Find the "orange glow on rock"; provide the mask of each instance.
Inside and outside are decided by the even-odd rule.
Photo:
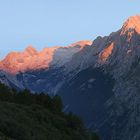
[[[12,52],[7,55],[5,59],[0,62],[0,69],[1,69],[5,71],[9,72],[13,74],[17,74],[16,73],[21,71],[22,72],[26,71],[27,70],[34,70],[48,68],[49,64],[52,60],[53,59],[53,55],[55,51],[58,48],[47,48],[40,52],[37,52],[34,48],[30,47],[29,47],[27,48],[26,48],[24,52]]]
[[[140,33],[140,15],[135,15],[137,16],[131,16],[124,24],[122,28],[121,35],[124,35],[126,32],[132,30],[130,29],[134,29],[139,35]]]
[[[61,47],[57,46],[48,48],[44,48],[43,50],[39,52],[30,45],[30,46],[26,48],[23,52],[12,52],[7,55],[1,62],[0,60],[0,70],[2,70],[13,74],[17,74],[19,72],[24,72],[28,70],[34,70],[45,69],[49,68],[50,65],[54,58],[56,51],[61,48],[71,48],[76,47],[76,49],[78,45],[78,49],[76,50],[80,51],[83,47],[87,45],[91,45],[93,43],[90,41],[80,41],[78,42],[66,47]],[[62,59],[65,59],[63,56],[62,57]]]
[[[110,45],[102,51],[99,55],[99,63],[102,64],[106,62],[106,61],[112,53],[114,47],[114,43],[110,43],[112,44]]]

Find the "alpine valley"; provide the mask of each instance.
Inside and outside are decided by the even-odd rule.
[[[129,17],[123,25],[121,29],[116,32],[111,33],[109,36],[102,37],[98,37],[93,41],[89,41],[87,40],[78,42],[65,47],[57,46],[43,49],[42,51],[38,51],[31,46],[27,47],[24,52],[10,52],[4,59],[0,61],[0,81],[10,87],[18,89],[16,90],[30,89],[33,93],[40,92],[47,93],[52,96],[57,94],[60,95],[65,106],[64,111],[67,112],[73,112],[82,118],[88,128],[98,133],[102,140],[140,140],[140,15]]]

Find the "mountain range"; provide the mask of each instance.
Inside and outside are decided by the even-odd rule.
[[[81,116],[87,127],[99,133],[102,140],[140,140],[140,97],[139,93],[140,89],[140,50],[140,14],[127,19],[120,30],[112,33],[108,36],[103,37],[99,36],[93,41],[81,41],[65,47],[57,46],[43,49],[42,51],[38,51],[31,46],[27,47],[24,52],[10,52],[4,59],[0,61],[0,81],[10,87],[20,90],[25,89],[29,89],[33,92],[42,92],[47,93],[53,96],[53,95],[57,94],[61,96],[65,106],[64,111],[68,112],[71,111]]]

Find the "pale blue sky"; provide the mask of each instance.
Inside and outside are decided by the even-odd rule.
[[[89,39],[90,40],[94,40],[97,36],[102,35],[102,36],[107,35],[113,31],[117,30],[121,27],[123,23],[129,16],[139,14],[140,12],[140,0],[0,0],[0,57],[2,57],[7,53],[12,50],[23,50],[27,45],[31,44],[39,50],[46,46],[61,45],[67,45],[74,42],[81,40]]]

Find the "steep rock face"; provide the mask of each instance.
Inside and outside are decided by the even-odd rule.
[[[140,105],[139,100],[140,102],[140,97],[139,93],[140,89],[139,85],[140,83],[139,76],[140,78],[139,70],[140,72],[140,35],[139,31],[140,23],[139,25],[140,20],[139,16],[135,16],[137,17],[132,17],[125,22],[121,30],[117,32],[110,34],[110,36],[102,38],[100,37],[97,38],[90,47],[89,51],[86,51],[89,57],[90,58],[76,55],[73,59],[81,57],[85,58],[89,61],[84,61],[84,66],[86,66],[85,62],[89,62],[93,68],[92,74],[96,68],[103,68],[104,72],[110,74],[115,81],[114,87],[108,86],[111,88],[112,92],[106,100],[102,101],[102,93],[99,98],[96,94],[96,100],[100,99],[100,105],[105,113],[103,118],[98,117],[98,118],[92,125],[92,119],[90,118],[91,123],[90,127],[94,129],[97,128],[97,130],[101,135],[102,139],[109,140],[107,139],[118,140],[140,140],[140,131],[139,127],[140,123]],[[94,110],[93,104],[94,104],[94,99],[92,98],[96,92],[94,87],[95,86],[91,87],[92,95],[90,96],[87,94],[90,93],[87,86],[88,80],[80,76],[78,83],[75,79],[68,81],[68,85],[64,86],[66,92],[67,87],[69,92],[70,90],[72,94],[69,93],[68,99],[63,92],[62,97],[68,103],[68,109],[73,110],[82,116],[88,123],[88,118],[86,118],[89,114],[93,115],[89,117],[100,116],[101,112],[95,112],[99,110],[98,107]],[[85,111],[81,104],[79,104],[83,102],[93,111]],[[78,97],[74,99],[75,103],[75,106],[79,106],[79,110],[75,111],[78,108],[74,108],[72,99],[77,96],[78,93],[82,93]],[[80,84],[83,78],[85,84],[81,87],[88,91],[84,92],[77,83]],[[97,93],[99,94],[103,92],[107,96],[106,89],[102,92],[98,91]],[[82,115],[83,111],[87,113],[86,117]],[[84,93],[88,95],[82,98]],[[78,87],[78,91],[76,90],[76,84]],[[93,100],[90,104],[90,98]],[[89,75],[89,73],[85,73],[85,75]],[[136,21],[131,21],[136,18]],[[86,53],[82,51],[83,54],[87,54]],[[84,51],[87,49],[85,47]],[[103,88],[101,83],[101,88]],[[70,89],[75,89],[71,91]],[[89,103],[89,107],[87,103]],[[99,126],[97,127],[93,125]],[[85,98],[88,97],[88,99]],[[101,82],[101,81],[97,78]]]
[[[120,37],[115,39],[114,39],[116,46],[112,56],[110,58],[108,65],[105,66],[105,69],[112,74],[116,81],[116,83],[114,87],[114,91],[115,95],[112,98],[112,103],[110,112],[112,113],[113,138],[115,139],[128,140],[136,140],[140,139],[140,131],[139,127],[140,123],[139,119],[140,117],[140,105],[139,101],[140,97],[139,90],[140,92],[140,88],[139,86],[140,82],[139,78],[140,76],[139,72],[140,68],[140,34],[139,30],[140,24],[136,24],[133,20],[133,24],[131,21],[131,23],[127,22],[128,25],[125,24],[122,29],[120,33]],[[129,26],[130,24],[132,29],[128,30],[124,28]],[[125,34],[121,34],[123,30],[126,30]],[[137,19],[140,17],[134,17],[130,19],[136,18]]]
[[[87,127],[94,130],[95,131],[101,136],[101,139],[110,140],[112,135],[111,130],[111,122],[109,125],[109,121],[110,117],[108,114],[108,109],[105,105],[108,101],[113,95],[114,94],[112,90],[114,85],[114,80],[109,74],[105,74],[101,68],[92,68],[90,67],[86,69],[81,71],[77,74],[70,80],[66,82],[65,83],[59,90],[59,94],[64,102],[65,106],[65,110],[63,110],[67,112],[71,111],[75,113],[80,116],[84,121]]]
[[[113,42],[99,54],[99,63],[103,64],[103,63],[107,62],[106,61],[112,53],[112,52],[114,48],[114,43]]]

